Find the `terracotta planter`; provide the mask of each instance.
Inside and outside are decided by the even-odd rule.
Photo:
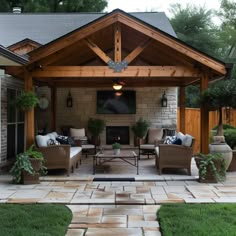
[[[204,179],[202,178],[204,177],[200,176],[200,172],[199,175],[199,182],[202,183],[217,183],[218,181],[215,176],[210,167],[211,166],[207,167],[207,171],[206,175]],[[214,160],[214,163],[216,168],[218,172],[220,171],[222,162],[225,159],[216,159],[218,160]],[[201,157],[195,157],[195,160],[197,168],[199,169],[200,165],[200,163],[202,159]]]

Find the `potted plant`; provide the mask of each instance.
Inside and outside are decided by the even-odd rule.
[[[92,142],[95,146],[100,146],[100,135],[104,129],[106,125],[104,120],[96,118],[90,118],[88,122],[88,130],[92,137],[91,136]]]
[[[204,183],[218,183],[216,182],[221,181],[225,180],[226,174],[225,160],[223,158],[221,153],[214,153],[204,154],[200,153],[196,156],[195,157],[195,161],[197,166],[199,170],[199,182]]]
[[[117,143],[112,144],[112,149],[114,150],[114,154],[117,155],[121,154],[120,153],[121,144],[116,142]]]
[[[135,138],[134,137],[135,142],[135,146],[138,146],[142,141],[145,137],[147,133],[149,126],[150,128],[150,123],[146,120],[142,118],[139,118],[137,122],[132,126],[132,131],[134,132]]]
[[[44,165],[44,159],[41,152],[37,151],[34,150],[34,145],[31,145],[29,149],[24,152],[17,155],[16,160],[12,168],[11,168],[10,172],[13,176],[13,182],[16,183],[31,184],[35,184],[39,183],[39,176],[42,175],[46,174],[46,168]]]
[[[16,105],[20,110],[25,111],[29,110],[33,108],[37,105],[39,101],[37,97],[34,92],[29,92],[23,91],[16,99],[15,104],[16,102]]]

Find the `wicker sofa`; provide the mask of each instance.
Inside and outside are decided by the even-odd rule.
[[[155,148],[156,162],[155,160],[156,167],[160,175],[162,174],[162,170],[165,168],[171,168],[186,169],[189,176],[190,174],[191,176],[191,162],[193,154],[193,149],[195,141],[193,137],[191,143],[187,146],[183,145],[169,144],[160,144],[156,147]]]
[[[65,169],[67,174],[67,176],[69,176],[71,171],[73,174],[75,167],[76,169],[79,165],[80,159],[81,159],[82,149],[81,147],[70,147],[72,146],[67,144],[53,145],[47,145],[49,140],[54,139],[53,134],[55,137],[56,133],[54,132],[46,135],[37,135],[36,138],[36,149],[42,153],[44,157],[45,161],[45,166],[46,166],[48,170],[55,169]]]

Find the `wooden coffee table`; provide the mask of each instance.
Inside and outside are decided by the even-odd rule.
[[[99,152],[95,155],[93,157],[93,174],[97,173],[96,172],[96,166],[104,164],[104,163],[113,161],[115,159],[119,159],[137,168],[137,176],[139,173],[139,160],[138,156],[134,151],[128,150],[122,150],[121,149],[120,154],[116,155],[114,154],[113,150],[105,150]]]

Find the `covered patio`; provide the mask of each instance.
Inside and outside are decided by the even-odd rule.
[[[168,88],[174,88],[179,87],[180,125],[180,131],[185,133],[186,129],[185,114],[185,87],[192,84],[199,84],[202,92],[208,87],[208,83],[225,77],[227,73],[227,69],[225,64],[187,45],[176,38],[175,35],[171,35],[133,16],[118,9],[95,20],[67,34],[28,53],[28,64],[21,67],[6,66],[6,73],[20,78],[24,81],[24,87],[26,91],[30,91],[34,90],[34,86],[48,86],[51,91],[50,123],[52,131],[59,129],[57,121],[60,114],[59,109],[62,103],[58,90],[62,89],[107,89],[112,88],[114,79],[120,79],[125,82],[124,89],[130,89],[139,90],[147,88],[161,88],[163,92]],[[200,143],[200,151],[204,153],[208,153],[208,139],[209,135],[208,120],[208,112],[205,106],[201,106],[201,139],[195,141]],[[27,111],[25,115],[26,137],[26,147],[34,143],[35,135],[35,118],[34,111]],[[173,109],[177,109],[177,100],[176,104]],[[98,116],[95,111],[93,116]]]

